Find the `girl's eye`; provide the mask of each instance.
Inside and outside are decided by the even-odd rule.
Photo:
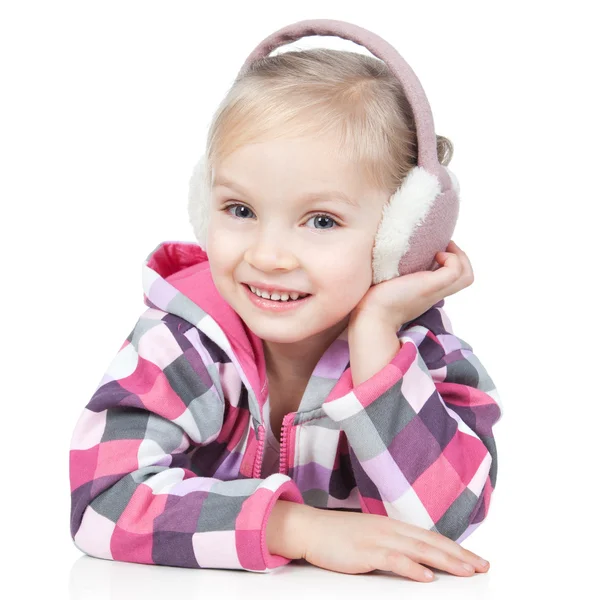
[[[241,215],[253,212],[243,204],[235,203],[231,203],[224,206],[221,210],[229,214],[238,218],[244,219],[245,217]],[[329,215],[325,214],[317,214],[310,217],[309,221],[314,219],[318,223],[323,224],[328,221],[335,224],[337,227],[339,224],[334,218]],[[228,209],[234,208],[234,212],[239,207],[240,211],[236,214],[232,214]],[[331,229],[335,227],[315,227],[316,230]],[[242,210],[247,211],[240,215]]]

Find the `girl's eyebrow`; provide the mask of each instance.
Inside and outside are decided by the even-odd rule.
[[[338,190],[327,190],[318,192],[308,192],[297,197],[297,202],[301,203],[328,200],[340,202],[344,203],[355,208],[360,208],[358,203],[355,199],[351,198],[343,192]],[[236,191],[247,196],[252,196],[242,186],[222,176],[217,176],[213,183],[213,187],[223,186]]]

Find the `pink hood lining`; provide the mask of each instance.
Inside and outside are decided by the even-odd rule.
[[[189,242],[166,241],[160,244],[146,259],[146,265],[212,317],[215,322],[223,329],[235,354],[239,359],[253,389],[260,395],[259,404],[262,406],[268,392],[266,384],[266,368],[262,340],[252,332],[220,294],[213,281],[207,254],[197,243]]]

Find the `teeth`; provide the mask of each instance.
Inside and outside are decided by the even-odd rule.
[[[287,301],[290,299],[295,300],[306,297],[309,294],[299,294],[296,292],[291,292],[291,293],[276,291],[271,294],[265,291],[259,289],[253,286],[249,286],[252,292],[259,296],[263,298],[268,299],[279,301]]]

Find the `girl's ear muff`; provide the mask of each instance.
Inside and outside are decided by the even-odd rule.
[[[372,261],[373,284],[398,276],[419,271],[434,270],[440,266],[434,258],[438,252],[445,251],[452,237],[459,213],[459,184],[453,173],[438,161],[436,137],[431,109],[422,87],[414,71],[390,44],[377,35],[363,28],[343,21],[324,19],[300,21],[282,28],[265,38],[251,53],[239,73],[244,73],[254,61],[270,54],[274,49],[307,36],[335,36],[355,42],[386,63],[392,73],[400,80],[413,112],[416,128],[418,157],[416,166],[411,170],[383,209],[374,244]],[[194,168],[189,184],[188,209],[190,220],[199,245],[206,250],[210,200],[211,174],[207,171],[204,155]]]

